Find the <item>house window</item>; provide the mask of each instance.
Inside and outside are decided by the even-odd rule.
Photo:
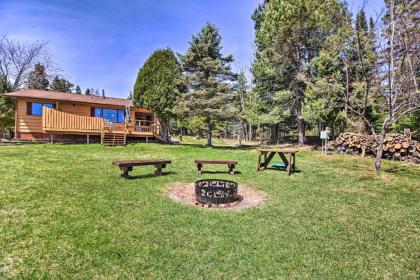
[[[42,107],[53,108],[55,108],[55,104],[47,103],[42,103],[28,102],[27,105],[27,114],[30,115],[38,116],[42,116]]]
[[[103,116],[103,109],[101,108],[94,108],[94,117],[102,118]]]
[[[115,123],[120,123],[124,122],[125,116],[125,111],[123,110],[110,109],[100,108],[93,108],[92,112],[92,116],[96,117],[103,118],[108,121]]]
[[[117,117],[119,122],[124,122],[125,118],[125,111],[121,110],[118,110],[117,113]]]

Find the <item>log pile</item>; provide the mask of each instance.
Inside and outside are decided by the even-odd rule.
[[[387,134],[384,140],[383,151],[383,158],[408,162],[420,163],[420,143],[411,139],[403,134]],[[377,144],[373,136],[365,134],[347,133],[342,133],[334,140],[329,143],[332,148],[339,152],[352,154],[371,155],[376,156],[377,148]]]

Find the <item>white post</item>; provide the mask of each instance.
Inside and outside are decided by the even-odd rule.
[[[54,136],[52,133],[50,136],[50,143],[53,144],[54,142]]]
[[[86,139],[86,143],[89,144],[90,144],[90,136],[91,135],[87,134]]]

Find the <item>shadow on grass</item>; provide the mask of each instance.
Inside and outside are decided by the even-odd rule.
[[[382,170],[386,173],[395,174],[393,175],[409,176],[420,177],[419,174],[418,169],[412,168],[408,167],[410,166],[404,166],[396,165]]]
[[[194,144],[182,143],[177,145],[181,146],[197,148],[209,148],[223,150],[249,150],[254,149],[259,147],[259,145],[244,145],[236,147],[234,146],[214,146],[210,147],[204,144]]]
[[[169,172],[162,172],[162,174],[161,175],[157,175],[153,173],[144,174],[140,175],[131,176],[131,175],[124,177],[121,178],[128,180],[140,179],[144,179],[156,177],[172,175],[176,174],[178,173],[171,171],[167,171]]]
[[[209,174],[229,174],[229,172],[227,171],[202,171],[202,174],[206,173]],[[243,174],[239,171],[235,171],[234,174],[232,174],[230,175]]]
[[[286,168],[279,168],[267,167],[267,168],[257,171],[259,172],[263,172],[265,170],[283,171],[287,173],[287,172]],[[296,173],[301,173],[302,171],[296,167],[295,171],[293,171],[292,169],[291,174]]]

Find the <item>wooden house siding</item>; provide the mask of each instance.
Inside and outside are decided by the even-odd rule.
[[[63,102],[59,102],[57,110],[60,111],[72,114],[81,116],[90,117],[91,115],[91,105],[80,104]]]
[[[16,102],[16,131],[19,133],[43,133],[42,124],[42,116],[27,115],[27,110],[28,102],[40,102],[39,100],[33,99],[28,99],[17,99]],[[46,100],[42,100],[42,102],[55,104],[55,101]]]

